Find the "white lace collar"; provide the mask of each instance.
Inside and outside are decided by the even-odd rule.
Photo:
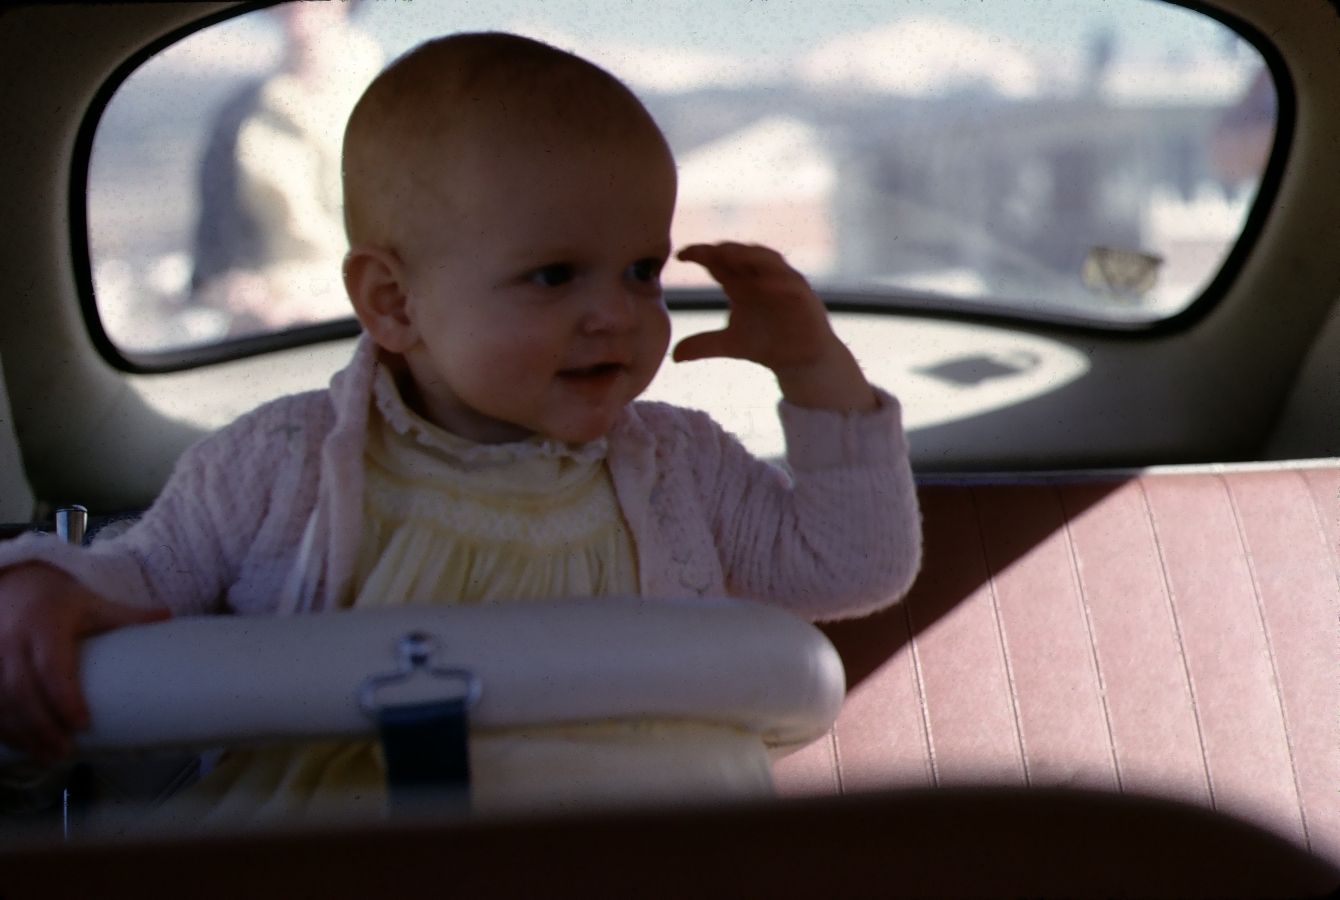
[[[497,466],[538,459],[570,460],[584,466],[605,459],[609,442],[603,437],[589,443],[573,445],[536,434],[521,441],[497,444],[479,443],[452,433],[424,419],[406,405],[388,365],[378,364],[373,383],[373,396],[376,407],[387,424],[398,434],[411,438],[420,445],[444,454],[464,466],[472,468]]]

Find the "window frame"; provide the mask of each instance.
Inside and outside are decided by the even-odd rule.
[[[1256,193],[1239,234],[1224,257],[1221,266],[1195,299],[1179,312],[1149,322],[1121,322],[1057,310],[1040,311],[997,305],[987,300],[948,297],[940,294],[892,289],[875,302],[867,292],[821,287],[819,293],[831,313],[869,313],[978,323],[995,327],[1042,328],[1054,332],[1134,339],[1152,339],[1191,328],[1211,312],[1229,290],[1258,241],[1277,196],[1297,122],[1294,81],[1282,55],[1266,35],[1246,21],[1198,0],[1154,0],[1204,15],[1236,33],[1259,53],[1275,85],[1276,123],[1274,139]],[[90,342],[111,367],[127,374],[172,373],[300,347],[354,338],[362,330],[354,316],[204,344],[157,351],[130,351],[117,346],[103,327],[93,282],[88,209],[88,190],[93,146],[99,124],[111,100],[130,75],[163,50],[208,27],[282,3],[303,0],[248,0],[171,30],[127,56],[101,84],[81,118],[72,153],[68,210],[71,258],[80,308]],[[727,306],[719,291],[709,288],[666,290],[666,302],[671,311],[721,310]]]

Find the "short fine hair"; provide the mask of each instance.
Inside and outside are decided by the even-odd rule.
[[[592,140],[623,135],[650,135],[665,148],[664,138],[645,107],[623,83],[607,71],[581,57],[533,39],[506,33],[461,33],[428,41],[395,60],[375,79],[356,104],[345,132],[343,154],[345,225],[351,243],[394,241],[397,212],[425,198],[442,179],[433,177],[485,141],[537,141]]]

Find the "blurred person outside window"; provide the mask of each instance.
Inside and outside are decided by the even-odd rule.
[[[200,166],[200,213],[195,236],[191,295],[194,303],[223,311],[229,317],[228,335],[237,336],[351,314],[341,285],[339,261],[346,249],[340,188],[340,147],[344,123],[357,98],[382,66],[381,48],[350,21],[354,3],[298,0],[273,11],[284,33],[284,55],[278,70],[264,79],[250,83],[226,101],[215,118]]]

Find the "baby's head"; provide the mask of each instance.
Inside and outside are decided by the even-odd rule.
[[[529,39],[503,34],[465,34],[428,42],[395,62],[372,83],[352,113],[344,143],[345,214],[351,249],[345,263],[345,284],[360,321],[383,350],[405,361],[411,404],[435,424],[483,443],[516,440],[535,433],[573,443],[603,436],[623,407],[646,388],[664,357],[670,332],[658,275],[671,250],[670,229],[677,185],[673,160],[663,136],[641,103],[613,76],[580,58]]]

